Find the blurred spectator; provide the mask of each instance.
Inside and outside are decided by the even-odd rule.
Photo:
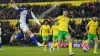
[[[69,17],[72,18],[77,18],[78,16],[78,18],[82,17],[83,18],[87,17],[91,17],[95,16],[100,17],[100,6],[95,4],[100,4],[100,3],[96,2],[92,3],[83,3],[79,6],[72,6],[71,3],[63,4],[59,5],[61,6],[56,6],[56,8],[55,9],[50,11],[51,12],[47,14],[43,17],[46,18],[49,16],[53,17],[54,18],[60,15],[62,15],[62,10],[64,9],[68,9],[69,11]],[[0,14],[0,19],[15,19],[19,18],[20,15],[18,11],[17,11],[13,8],[6,8],[8,5],[1,6],[0,4],[0,11],[1,9]],[[33,9],[32,10],[36,16],[37,18],[43,13],[47,10],[51,8],[53,6],[50,4],[46,5],[31,5]],[[21,4],[18,4],[18,7],[23,8],[25,7],[25,5],[19,6]]]

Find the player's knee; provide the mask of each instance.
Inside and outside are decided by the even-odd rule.
[[[98,43],[98,40],[95,40],[95,43]]]
[[[67,37],[67,40],[70,42],[72,42],[72,38],[71,37]]]

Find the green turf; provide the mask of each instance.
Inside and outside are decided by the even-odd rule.
[[[49,53],[49,47],[45,53],[43,50],[43,48],[37,47],[27,47],[13,46],[3,46],[3,49],[5,50],[0,50],[0,56],[69,56],[68,53],[68,48],[61,48],[58,52],[58,50],[53,51],[53,53]],[[88,53],[84,53],[82,49],[80,48],[73,48],[73,52],[76,54],[73,56],[100,56],[100,49],[98,49],[99,54],[98,52],[98,54],[93,54],[93,49],[90,49]]]

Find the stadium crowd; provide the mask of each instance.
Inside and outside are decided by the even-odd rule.
[[[29,2],[27,3],[31,2],[29,3],[34,2],[47,2],[60,1],[67,1],[65,0],[14,0],[15,2],[20,3],[26,3]],[[11,0],[0,0],[0,3],[6,3],[10,1]],[[66,0],[69,1],[71,0]]]
[[[49,13],[44,16],[45,19],[47,16],[58,17],[56,16],[63,14],[61,13],[64,8],[69,10],[69,17],[71,18],[84,17],[91,17],[95,16],[99,17],[100,15],[100,3],[96,2],[92,3],[91,2],[89,3],[83,3],[79,6],[74,6],[70,3],[66,4],[61,4],[60,6],[56,6],[56,8]],[[10,7],[9,9],[8,5],[2,6],[0,4],[0,11],[1,9],[0,15],[0,19],[18,19],[20,14],[19,13],[19,12],[12,8]],[[31,5],[33,9],[32,10],[36,16],[37,17],[38,17],[44,12],[52,7],[53,6],[49,4],[47,5]],[[23,8],[21,7],[25,7],[25,5],[19,6],[18,4],[18,7]]]

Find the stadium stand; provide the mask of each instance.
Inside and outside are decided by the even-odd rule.
[[[14,0],[15,2],[19,3],[23,3],[36,2],[47,2],[60,1],[80,1],[78,0]],[[10,1],[8,0],[0,0],[0,3],[8,3]],[[87,1],[87,0],[81,0],[82,1]],[[89,1],[91,1],[91,0],[88,0]],[[94,1],[96,0],[92,0],[93,1]]]
[[[60,12],[64,9],[62,8],[70,10],[69,11],[69,17],[72,18],[80,18],[91,17],[95,16],[99,17],[100,15],[100,3],[96,2],[92,3],[91,2],[89,3],[83,3],[79,6],[74,6],[71,4],[70,3],[66,4],[62,4],[59,6],[58,6],[53,10],[49,13],[44,16],[44,18],[47,18],[47,16],[56,17],[58,17],[56,16],[63,14]],[[7,8],[1,12],[0,13],[0,19],[18,19],[19,17],[19,12],[12,8],[8,8],[10,7]],[[34,8],[32,10],[36,16],[36,17],[40,17],[38,16],[40,15],[45,11],[48,9],[49,9],[53,6],[50,4],[46,5],[30,5]],[[9,5],[3,5],[5,6],[0,5],[0,10],[1,10],[8,6]],[[21,8],[22,7],[26,7],[23,5],[21,6],[17,5]]]

